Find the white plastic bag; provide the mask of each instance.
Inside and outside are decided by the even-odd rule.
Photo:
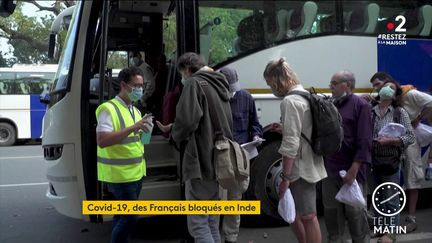
[[[278,209],[279,215],[287,222],[291,224],[295,221],[296,213],[294,200],[291,193],[290,189],[288,189],[285,193],[283,197],[279,200]]]
[[[383,137],[394,138],[399,137],[406,133],[406,128],[402,125],[398,123],[389,123],[383,127],[379,132],[378,135],[379,137]]]
[[[354,181],[351,185],[345,184],[343,185],[335,197],[337,201],[338,201],[351,206],[356,207],[364,208],[366,205],[366,203],[360,188],[360,187],[355,179]],[[339,173],[342,178],[346,176],[346,171],[342,169]]]
[[[424,124],[422,123],[420,123],[414,131],[415,133],[416,138],[421,147],[424,147],[432,143],[432,127]]]

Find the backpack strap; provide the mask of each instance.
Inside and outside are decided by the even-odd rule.
[[[305,92],[296,90],[289,91],[287,95],[298,95],[302,97],[308,101],[310,105],[310,93]],[[307,138],[305,134],[301,132],[301,137],[306,140],[307,143],[312,147],[313,147],[311,139]]]

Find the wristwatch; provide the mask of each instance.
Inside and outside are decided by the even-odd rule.
[[[289,177],[287,176],[289,175],[285,175],[282,171],[280,174],[280,176],[282,179],[282,180],[286,181],[290,181]]]

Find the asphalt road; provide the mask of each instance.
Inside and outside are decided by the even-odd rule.
[[[26,145],[28,146],[0,147],[0,242],[10,243],[33,242],[78,242],[82,243],[89,242],[110,242],[111,223],[95,224],[69,218],[59,214],[48,202],[45,197],[47,182],[45,175],[46,168],[41,147],[40,145]],[[141,219],[131,242],[179,242],[186,237],[185,217],[162,216],[151,218]],[[251,218],[248,223],[241,228],[238,242],[257,243],[296,242],[291,229],[287,226],[269,226],[265,227],[255,218]],[[414,234],[402,235],[398,237],[398,242],[425,243],[432,243],[432,207],[418,211],[418,218],[419,228]],[[320,222],[323,235],[326,232],[322,217]]]

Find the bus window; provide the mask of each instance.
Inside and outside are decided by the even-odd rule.
[[[164,18],[163,19],[163,45],[164,53],[168,60],[173,59],[175,59],[175,55],[177,48],[177,40],[176,27],[177,29],[176,21],[176,17],[175,13],[171,13],[170,15]]]
[[[316,3],[318,7],[317,14],[315,20],[312,25],[311,30],[311,34],[332,34],[336,33],[337,29],[336,28],[336,10],[335,8],[336,6],[334,1],[325,1],[323,2],[316,2]]]
[[[406,34],[410,36],[431,36],[431,24],[427,24],[432,22],[432,4],[427,4],[427,1],[375,1],[372,3],[368,1],[342,1],[344,32],[359,34],[363,33],[368,34],[374,34],[393,33],[398,26],[406,30]],[[403,23],[395,18],[401,14],[404,18]],[[395,25],[394,28],[388,28],[387,24],[392,21]]]
[[[1,73],[0,71],[0,94],[12,94],[13,92],[12,81],[15,80],[15,74],[13,73]]]
[[[253,50],[260,49],[274,45],[274,42],[312,34],[313,25],[315,24],[315,34],[317,31],[316,25],[317,14],[319,10],[317,3],[310,1],[276,1],[272,2],[266,1],[233,2],[221,1],[201,1],[199,8],[199,23],[202,30],[215,20],[218,20],[218,25],[211,25],[211,37],[205,39],[201,30],[200,35],[200,52],[208,61],[209,65],[213,66],[244,53],[249,53]],[[326,12],[321,12],[321,19],[329,16],[334,10],[334,1],[330,1],[322,4],[333,6]]]
[[[344,29],[346,32],[359,33],[374,33],[378,22],[379,13],[380,9],[379,5],[375,3],[368,3],[364,1],[350,1],[349,3],[347,0],[344,6],[343,16],[344,20]]]
[[[108,51],[107,60],[107,68],[110,69],[122,69],[128,67],[128,55],[127,51]]]

